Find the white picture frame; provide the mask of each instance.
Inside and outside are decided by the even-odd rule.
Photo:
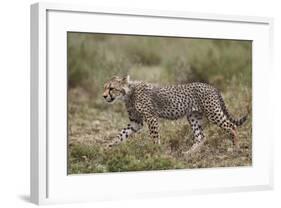
[[[272,111],[269,94],[270,79],[272,51],[272,34],[273,22],[272,18],[202,14],[186,12],[137,10],[133,9],[100,8],[85,5],[39,3],[31,5],[31,202],[39,204],[61,203],[151,197],[206,193],[240,191],[263,190],[273,189],[273,148],[271,130]],[[253,40],[253,159],[253,165],[248,167],[181,170],[96,174],[68,176],[66,159],[67,155],[66,124],[66,35],[66,31],[92,32],[149,35],[209,38],[240,39]]]

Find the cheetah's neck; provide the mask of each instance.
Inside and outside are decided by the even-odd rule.
[[[130,81],[132,80],[128,81],[128,85],[123,88],[125,91],[125,96],[123,98],[124,102],[125,101],[129,100],[133,93],[134,93],[134,89],[137,88],[135,87],[141,83],[141,81]]]

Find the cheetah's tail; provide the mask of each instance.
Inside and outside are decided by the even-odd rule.
[[[229,120],[235,124],[237,126],[241,126],[247,119],[247,115],[244,116],[239,119],[235,119],[230,116],[228,116]]]
[[[219,99],[221,107],[224,113],[229,120],[237,126],[241,126],[247,119],[248,115],[246,115],[238,119],[233,118],[228,111],[226,107],[223,99],[220,93],[217,90],[217,92]]]

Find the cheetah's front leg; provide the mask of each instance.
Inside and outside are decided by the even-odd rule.
[[[147,116],[145,119],[146,123],[147,122],[150,133],[150,135],[153,139],[155,144],[160,144],[159,128],[158,119],[155,117],[151,116]]]
[[[135,133],[140,130],[143,126],[143,124],[144,123],[140,122],[131,121],[127,126],[127,127],[122,129],[122,130],[119,134],[115,139],[113,139],[112,143],[109,144],[108,147],[111,147],[120,143],[126,140],[131,134]]]

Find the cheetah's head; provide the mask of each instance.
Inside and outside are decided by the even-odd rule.
[[[121,78],[122,77],[114,76],[113,78],[108,81],[104,84],[104,89],[103,96],[105,100],[109,103],[111,103],[116,100],[120,99],[124,99],[129,90],[129,76]]]

